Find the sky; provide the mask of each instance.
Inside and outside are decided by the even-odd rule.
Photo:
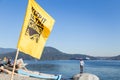
[[[115,56],[120,55],[120,0],[36,0],[37,3],[49,14],[55,19],[55,23],[52,31],[47,41],[45,46],[50,46],[55,48],[63,52],[71,54],[84,54],[94,56]],[[0,0],[0,47],[3,48],[16,48],[19,37],[23,22],[28,2],[28,0]]]

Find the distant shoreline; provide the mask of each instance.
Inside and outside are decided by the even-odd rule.
[[[70,54],[62,52],[59,50],[55,48],[51,47],[45,47],[41,58],[40,60],[75,60],[80,58],[84,59],[95,60],[120,60],[120,55],[116,56],[106,57],[98,57],[92,56],[81,54]],[[0,48],[0,59],[2,59],[4,57],[9,57],[13,59],[15,58],[16,51],[17,50],[13,49],[7,48],[9,49],[6,48],[2,49],[4,48]],[[28,55],[21,52],[20,51],[19,58],[23,58],[23,60],[36,60],[36,59]]]

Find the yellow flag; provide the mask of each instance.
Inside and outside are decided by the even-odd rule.
[[[18,43],[18,46],[17,46],[20,51],[32,56],[33,57],[39,59],[41,56],[42,52],[44,48],[45,43],[51,31],[54,24],[54,20],[51,16],[50,17],[48,13],[47,15],[47,12],[43,9],[33,0],[29,0],[28,5],[26,12],[25,18],[24,21],[22,28],[22,29]]]

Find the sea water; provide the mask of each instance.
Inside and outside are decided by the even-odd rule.
[[[29,70],[42,72],[43,73],[54,74],[58,75],[56,74],[62,74],[62,76],[63,80],[72,80],[70,79],[74,76],[73,75],[80,73],[80,67],[79,60],[55,60],[51,61],[24,61],[28,63],[27,67]],[[85,60],[84,73],[89,73],[97,75],[100,79],[101,80],[120,80],[120,61],[116,60]]]

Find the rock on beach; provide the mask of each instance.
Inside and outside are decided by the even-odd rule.
[[[83,73],[81,74],[77,74],[73,76],[73,80],[99,80],[99,77],[93,74],[87,73]]]

